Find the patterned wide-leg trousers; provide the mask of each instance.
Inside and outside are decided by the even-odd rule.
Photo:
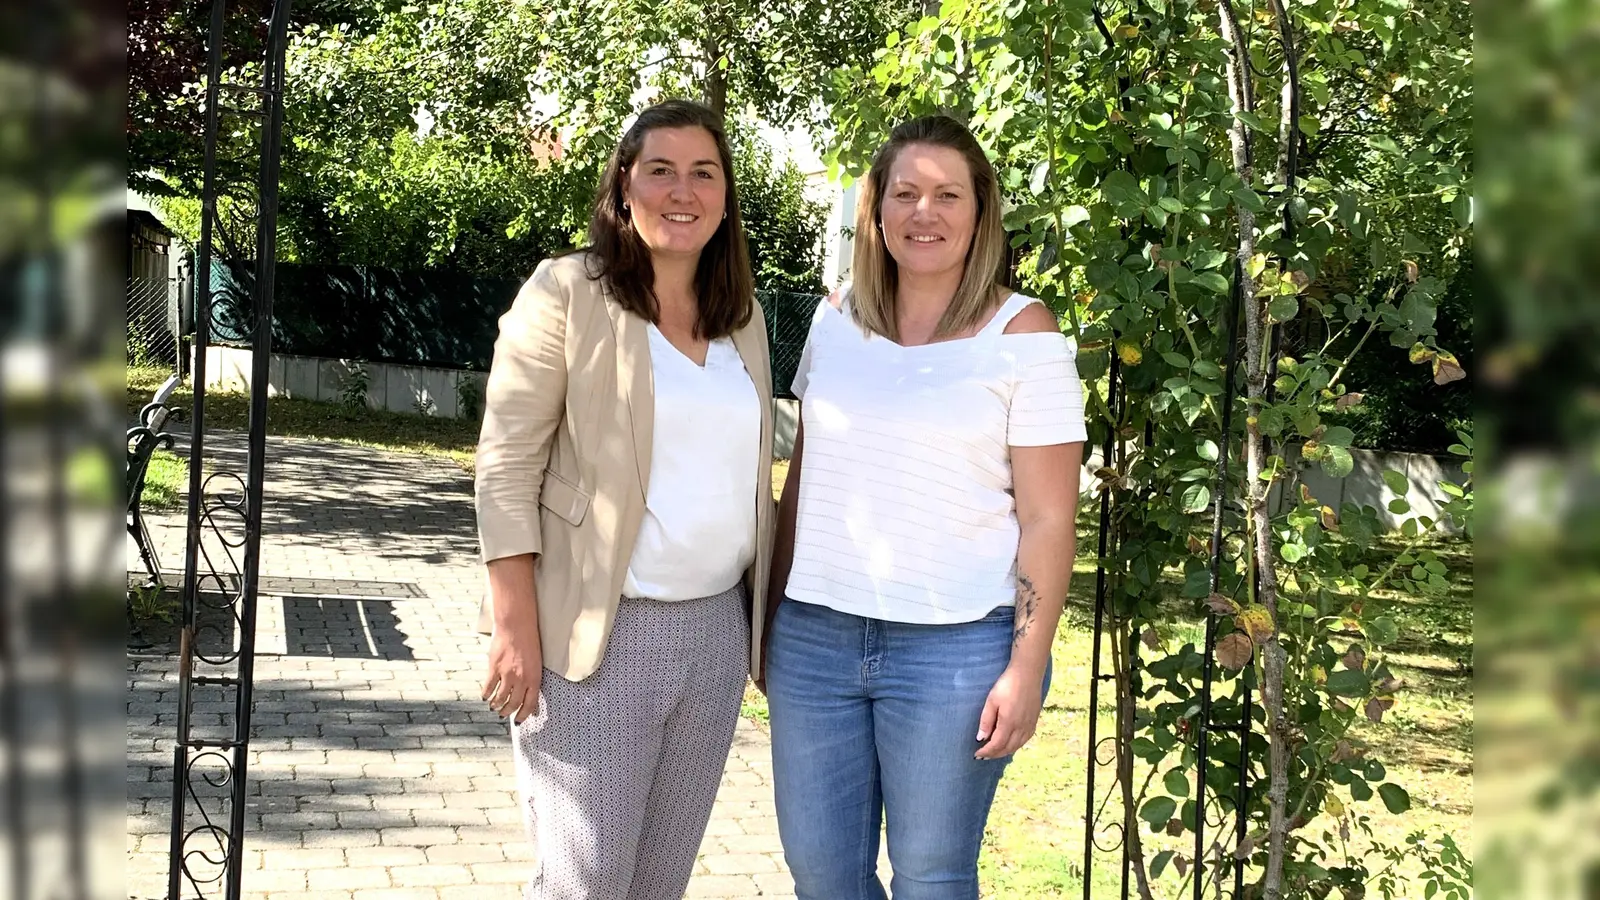
[[[535,869],[525,891],[525,900],[680,900],[688,883],[726,763],[746,681],[749,636],[743,585],[716,596],[681,602],[622,599],[600,670],[581,682],[570,682],[545,669],[538,714],[511,728],[527,831],[536,853]]]

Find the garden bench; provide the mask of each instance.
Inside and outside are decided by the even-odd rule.
[[[177,411],[169,405],[171,397],[182,380],[180,376],[173,375],[157,389],[151,401],[142,408],[139,417],[140,424],[127,429],[126,495],[127,499],[126,521],[128,533],[134,540],[148,575],[143,587],[157,589],[162,585],[159,559],[144,523],[141,507],[141,500],[149,465],[157,448],[171,449],[174,445],[174,436],[161,430]]]

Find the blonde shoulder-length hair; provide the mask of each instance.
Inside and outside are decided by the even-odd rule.
[[[934,333],[935,338],[961,334],[975,327],[999,299],[1006,242],[1002,219],[1002,199],[995,170],[975,138],[960,122],[946,116],[931,116],[908,121],[896,127],[876,154],[863,185],[863,195],[857,207],[850,302],[853,319],[866,331],[899,342],[897,308],[898,269],[881,232],[881,207],[893,164],[901,152],[911,145],[930,145],[953,149],[965,158],[972,178],[977,204],[975,231],[967,254],[962,280]]]

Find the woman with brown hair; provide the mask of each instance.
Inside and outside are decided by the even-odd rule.
[[[500,322],[477,457],[475,498],[493,622],[484,699],[511,724],[518,779],[537,862],[524,896],[534,900],[678,900],[687,885],[725,764],[748,671],[759,665],[770,534],[771,385],[764,315],[756,304],[727,141],[720,118],[699,104],[673,100],[644,110],[616,147],[597,190],[587,250],[542,262]]]
[[[898,126],[873,160],[858,208],[852,285],[819,305],[794,383],[802,417],[779,511],[766,668],[779,832],[800,900],[881,900],[886,894],[876,874],[879,827],[886,824],[894,900],[977,900],[977,859],[990,806],[1008,760],[1033,734],[1048,685],[1051,645],[1071,575],[1078,476],[1085,431],[1082,394],[1070,345],[1049,309],[999,284],[1005,241],[995,172],[971,133],[951,118],[930,117]]]

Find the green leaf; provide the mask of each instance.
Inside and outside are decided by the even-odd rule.
[[[1190,486],[1182,495],[1182,511],[1188,513],[1197,513],[1205,510],[1210,506],[1211,494],[1210,489],[1207,485],[1197,483]]]
[[[1271,131],[1264,121],[1256,113],[1245,111],[1237,111],[1234,116],[1246,124],[1251,128],[1262,133],[1270,133]]]
[[[1385,470],[1382,474],[1384,482],[1392,492],[1398,495],[1404,495],[1408,493],[1409,487],[1409,480],[1405,474],[1395,470]]]
[[[1059,248],[1059,244],[1054,234],[1046,235],[1044,243],[1040,250],[1035,263],[1035,269],[1040,275],[1049,274],[1056,266]]]
[[[1110,291],[1115,285],[1116,281],[1122,270],[1116,262],[1103,259],[1096,259],[1090,261],[1085,268],[1085,276],[1091,286],[1101,291]]]
[[[1177,802],[1172,797],[1157,797],[1151,799],[1144,805],[1139,814],[1141,819],[1148,823],[1154,828],[1161,828],[1172,818],[1177,809]]]
[[[1178,797],[1189,797],[1190,782],[1186,772],[1181,768],[1173,768],[1166,773],[1163,780],[1163,784],[1169,794]]]
[[[1228,289],[1227,279],[1219,273],[1213,272],[1204,272],[1195,276],[1194,282],[1204,288],[1218,294],[1226,293]]]
[[[1038,162],[1032,173],[1029,186],[1032,193],[1036,195],[1043,193],[1045,189],[1047,180],[1049,173],[1049,160]]]
[[[1061,224],[1063,228],[1070,228],[1076,225],[1089,220],[1091,215],[1088,209],[1080,205],[1072,205],[1063,210],[1061,214]]]
[[[1201,459],[1210,462],[1215,462],[1219,456],[1219,447],[1215,441],[1208,439],[1204,439],[1197,447],[1197,453]]]
[[[1165,850],[1157,854],[1153,859],[1151,865],[1151,878],[1159,878],[1176,854],[1174,850]]]
[[[1321,439],[1321,443],[1332,446],[1343,447],[1350,447],[1354,440],[1353,432],[1349,428],[1341,426],[1333,426],[1328,428]]]
[[[1163,360],[1174,367],[1181,369],[1187,369],[1190,363],[1187,357],[1179,353],[1169,351],[1162,354]]]
[[[1279,323],[1291,321],[1299,313],[1299,301],[1297,297],[1292,295],[1285,295],[1274,298],[1268,305],[1268,315],[1271,321]]]
[[[1102,194],[1114,204],[1120,206],[1137,204],[1141,206],[1146,198],[1143,190],[1133,175],[1125,170],[1119,169],[1109,175],[1101,185]]]
[[[1398,785],[1386,782],[1378,787],[1378,792],[1388,810],[1394,814],[1402,814],[1410,810],[1411,800],[1405,789]]]
[[[1193,365],[1193,372],[1197,375],[1209,379],[1218,379],[1222,374],[1222,370],[1219,365],[1209,360],[1203,359],[1197,359]]]
[[[1410,503],[1404,498],[1397,497],[1389,502],[1387,506],[1388,510],[1395,515],[1404,515],[1410,512],[1411,508]]]
[[[1239,206],[1257,214],[1265,212],[1265,205],[1259,194],[1247,187],[1241,186],[1232,192],[1232,196]]]
[[[1335,446],[1325,446],[1326,453],[1322,457],[1321,462],[1324,473],[1332,478],[1343,478],[1351,474],[1354,468],[1353,456],[1347,448]]]
[[[1328,675],[1325,687],[1330,693],[1338,696],[1355,697],[1363,696],[1369,691],[1370,683],[1366,675],[1361,671],[1349,669],[1341,669]]]
[[[1399,156],[1403,155],[1401,150],[1393,138],[1387,135],[1376,135],[1369,138],[1368,144],[1375,149],[1395,156]]]
[[[1268,407],[1261,410],[1258,416],[1258,429],[1265,435],[1275,438],[1281,436],[1285,426],[1285,417],[1282,411],[1275,407]]]
[[[1367,623],[1365,629],[1368,640],[1374,645],[1380,647],[1392,644],[1399,639],[1399,628],[1392,618],[1385,616],[1380,616]]]
[[[1357,778],[1350,781],[1349,786],[1350,795],[1354,800],[1362,802],[1370,800],[1373,795],[1373,791],[1369,784],[1363,779]]]

